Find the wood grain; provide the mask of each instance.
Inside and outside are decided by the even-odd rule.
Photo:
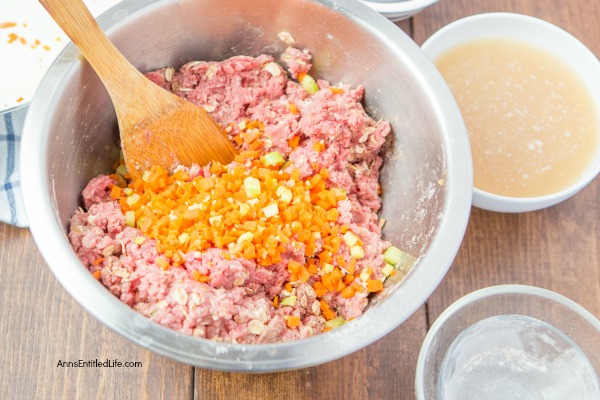
[[[90,316],[64,291],[41,258],[28,231],[0,223],[0,322],[0,399],[192,399],[193,368],[167,359],[136,346],[101,324]],[[73,368],[57,367],[59,361],[97,360],[140,361],[142,368]]]
[[[225,373],[189,367],[151,353],[132,344],[94,320],[61,288],[39,255],[28,231],[0,224],[0,369],[0,399],[105,399],[287,399],[414,399],[414,376],[419,349],[429,326],[442,311],[458,298],[476,289],[503,283],[524,283],[549,288],[574,300],[600,317],[600,179],[596,181],[568,201],[545,210],[520,214],[499,214],[473,208],[464,241],[450,271],[425,306],[421,307],[407,322],[379,341],[347,357],[316,367],[273,374],[253,375]],[[567,30],[600,56],[600,1],[573,0],[567,3],[557,0],[442,0],[435,5],[399,26],[420,44],[437,29],[458,18],[480,12],[503,11],[519,12],[545,19]],[[87,368],[56,368],[58,360],[118,358],[123,361],[142,361],[142,368],[101,369]]]
[[[239,400],[270,399],[293,400],[334,399],[401,399],[408,398],[405,389],[413,386],[419,347],[426,333],[425,309],[424,306],[400,327],[382,339],[362,350],[338,360],[316,367],[294,371],[262,375],[237,374],[209,371],[198,369],[196,373],[196,399],[234,399]]]

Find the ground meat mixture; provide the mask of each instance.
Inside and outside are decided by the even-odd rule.
[[[310,78],[311,54],[290,46],[279,59],[286,69],[267,54],[256,57],[237,56],[221,62],[190,62],[177,71],[166,68],[146,74],[154,83],[206,109],[224,129],[240,151],[258,151],[261,157],[268,153],[283,155],[282,171],[296,169],[302,182],[322,172],[328,188],[338,188],[344,197],[335,204],[334,221],[324,223],[341,227],[338,253],[326,263],[316,257],[308,278],[291,281],[290,265],[307,265],[306,247],[283,244],[277,261],[265,266],[255,259],[232,254],[232,244],[166,254],[159,240],[143,234],[139,224],[128,223],[125,202],[112,196],[115,185],[123,193],[126,174],[95,177],[82,192],[84,207],[71,218],[69,237],[75,251],[85,266],[116,296],[129,306],[161,325],[198,337],[228,342],[259,343],[286,341],[307,337],[322,332],[361,315],[368,302],[369,294],[381,290],[379,284],[386,278],[384,251],[391,245],[382,240],[377,213],[380,206],[378,178],[382,160],[378,153],[390,130],[389,122],[374,120],[366,114],[361,104],[364,88],[316,80],[317,91],[307,89],[303,79]],[[241,140],[247,132],[248,121],[260,121],[260,147]],[[209,165],[184,168],[187,179],[215,176]],[[323,289],[324,274],[341,271],[338,286]],[[349,230],[358,239],[360,254],[351,253],[356,246],[352,236],[342,235]],[[324,240],[316,240],[314,254],[324,251]]]

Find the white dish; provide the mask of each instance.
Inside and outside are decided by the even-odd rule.
[[[440,0],[416,0],[394,1],[388,1],[384,0],[376,1],[372,1],[360,0],[365,4],[394,22],[408,18],[439,1]]]
[[[28,105],[34,94],[40,81],[48,68],[69,41],[67,37],[47,13],[37,0],[1,0],[0,5],[0,48],[0,86],[0,114]],[[86,4],[95,17],[122,0],[84,0]]]
[[[553,55],[565,62],[582,80],[588,88],[594,101],[597,115],[600,115],[600,61],[586,46],[569,33],[546,21],[525,15],[510,13],[485,13],[467,17],[453,22],[433,34],[422,46],[425,53],[433,60],[456,46],[475,40],[488,38],[509,39],[532,45]],[[546,208],[568,199],[589,184],[600,172],[600,143],[598,143],[595,158],[578,180],[563,190],[547,195],[535,197],[511,197],[494,194],[474,187],[473,205],[479,208],[499,212],[526,212]]]

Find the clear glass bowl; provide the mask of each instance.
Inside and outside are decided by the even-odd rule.
[[[598,381],[600,370],[600,322],[595,316],[573,301],[549,290],[523,285],[501,285],[478,290],[463,297],[446,309],[435,322],[427,334],[418,359],[416,374],[416,396],[418,400],[438,400],[454,398],[468,399],[517,398],[537,399],[572,398],[600,398],[600,385]],[[585,391],[582,395],[575,395],[574,390]]]

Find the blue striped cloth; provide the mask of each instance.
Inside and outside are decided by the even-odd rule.
[[[28,220],[23,205],[20,185],[19,160],[21,133],[27,109],[26,107],[9,113],[0,114],[0,221],[13,225],[21,227],[28,227]]]

